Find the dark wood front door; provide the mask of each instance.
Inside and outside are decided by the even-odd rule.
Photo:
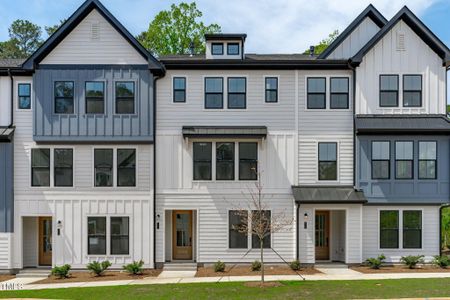
[[[173,237],[173,243],[172,241],[173,249],[173,260],[192,260],[192,211],[182,210],[173,211],[172,219]]]
[[[315,216],[315,256],[316,260],[329,260],[330,256],[329,255],[329,240],[330,224],[329,211],[316,211]]]
[[[52,265],[52,217],[39,217],[39,265],[48,266]]]

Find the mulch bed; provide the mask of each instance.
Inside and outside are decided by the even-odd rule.
[[[446,272],[450,272],[450,268],[440,268],[435,266],[429,265],[419,265],[414,269],[410,269],[406,266],[402,265],[391,265],[389,266],[383,266],[379,269],[372,269],[367,266],[357,266],[351,267],[351,269],[359,272],[367,274],[382,273],[433,273]]]
[[[261,275],[261,271],[252,271],[250,265],[243,265],[235,266],[233,269],[231,265],[227,265],[224,272],[214,272],[213,266],[205,267],[199,267],[196,274],[196,277],[210,277],[233,276],[254,276]],[[269,265],[265,267],[265,275],[296,275],[298,274],[287,266]],[[309,275],[322,273],[312,267],[305,267],[296,272],[302,275]]]
[[[16,278],[15,277],[15,275],[11,275],[5,274],[4,275],[0,275],[0,282],[6,281],[12,279]]]
[[[37,282],[32,283],[41,284],[57,283],[78,282],[87,282],[100,281],[123,280],[130,280],[143,279],[149,277],[156,277],[161,273],[162,269],[145,269],[142,275],[131,275],[123,271],[107,271],[101,276],[96,276],[89,272],[85,271],[76,271],[70,272],[70,277],[63,279],[53,276]]]

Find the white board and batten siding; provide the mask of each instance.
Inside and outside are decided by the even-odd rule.
[[[430,262],[435,255],[439,255],[440,251],[440,238],[439,234],[440,220],[440,206],[363,206],[363,260],[372,257],[376,257],[381,254],[385,254],[387,262],[400,262],[401,256],[414,255],[425,255],[425,262]],[[399,249],[380,249],[379,238],[379,227],[380,229],[379,218],[380,210],[409,210],[422,210],[422,249],[403,249],[402,244],[402,213],[399,214],[399,220],[400,224],[399,233]]]
[[[357,101],[356,110],[356,114],[445,114],[446,110],[446,71],[442,64],[442,60],[404,21],[400,20],[364,57],[362,62],[356,70],[357,74],[356,97]],[[379,74],[399,74],[399,107],[392,108],[379,107]],[[422,75],[422,107],[402,107],[402,76],[405,74]]]
[[[351,71],[300,71],[298,75],[298,92],[299,98],[298,108],[299,112],[298,121],[298,181],[299,185],[353,185],[353,94],[353,83]],[[318,142],[337,142],[338,168],[338,180],[333,182],[327,181],[318,181]],[[326,109],[307,109],[307,77],[326,77]],[[330,77],[349,77],[349,109],[330,109]]]
[[[135,50],[131,44],[94,8],[77,27],[72,30],[67,37],[42,60],[41,64],[111,64],[134,65],[148,65],[147,60]]]
[[[3,270],[7,270],[12,268],[12,266],[11,259],[14,251],[13,244],[13,239],[14,233],[3,232],[1,233],[0,234],[0,271]]]
[[[14,146],[14,155],[15,233],[19,238],[14,239],[14,246],[13,268],[21,268],[25,261],[30,262],[34,260],[22,256],[25,252],[23,240],[28,228],[24,228],[29,223],[21,221],[27,217],[49,216],[53,217],[53,264],[70,264],[75,268],[84,268],[89,261],[100,259],[108,259],[113,263],[113,267],[121,268],[122,264],[137,260],[143,259],[147,267],[153,267],[152,257],[153,239],[153,145],[145,145],[101,144],[97,145],[85,144],[72,145],[68,144],[49,144],[37,145],[32,138],[32,110],[15,110],[14,117],[16,126]],[[87,254],[87,216],[120,216],[129,217],[130,225],[130,254],[117,256],[91,256]],[[118,187],[104,188],[94,187],[94,148],[135,148],[137,153],[136,174],[137,187]],[[31,187],[31,149],[36,147],[49,148],[73,148],[73,187]],[[61,236],[57,235],[56,224],[60,219],[62,223]],[[53,163],[51,159],[50,173],[53,174]]]
[[[335,49],[329,54],[328,59],[347,59],[353,57],[380,29],[370,17],[366,17]]]

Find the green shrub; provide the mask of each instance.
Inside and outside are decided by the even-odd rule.
[[[448,267],[450,264],[450,259],[445,255],[441,255],[443,256],[435,255],[433,261],[431,262],[435,265],[439,267],[444,268]]]
[[[383,262],[386,258],[383,253],[376,258],[369,258],[366,260],[366,264],[372,269],[379,269]]]
[[[87,269],[89,270],[97,276],[101,276],[112,264],[107,260],[102,262],[94,261],[92,262],[87,265]]]
[[[301,265],[300,266],[300,262],[299,260],[295,260],[290,263],[290,268],[295,271],[301,270],[300,269]]]
[[[226,267],[225,263],[219,260],[215,263],[214,264],[214,271],[217,272],[223,272],[225,271],[225,267]]]
[[[419,255],[413,256],[415,255],[408,255],[410,256],[405,256],[401,257],[401,261],[411,269],[414,269],[418,263],[423,264],[424,262],[424,257],[423,255]]]
[[[143,269],[144,261],[140,260],[141,261],[134,261],[131,263],[123,266],[123,269],[127,272],[133,275],[140,275],[143,273]]]
[[[257,260],[256,259],[253,263],[252,261],[251,270],[254,271],[260,271],[262,266],[261,262]]]
[[[51,273],[51,274],[60,278],[60,279],[67,278],[69,277],[69,273],[71,269],[71,265],[67,264],[66,264],[62,266],[56,266],[52,268]]]

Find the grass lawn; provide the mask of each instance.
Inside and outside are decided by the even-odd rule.
[[[414,297],[439,297],[450,296],[450,278],[443,279],[413,279],[391,280],[335,281],[282,282],[283,286],[263,288],[255,287],[248,287],[243,283],[211,283],[189,284],[149,285],[141,285],[117,286],[90,288],[78,288],[31,291],[6,291],[0,292],[0,298],[36,298],[59,299],[155,299],[272,299],[334,299]]]

